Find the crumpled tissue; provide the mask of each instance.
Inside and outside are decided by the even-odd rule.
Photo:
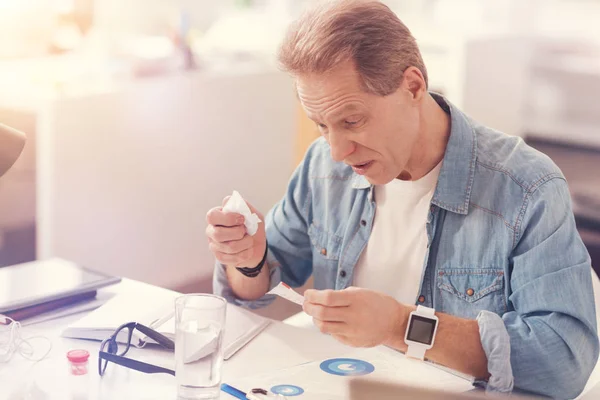
[[[240,193],[234,190],[232,195],[222,209],[223,212],[234,212],[240,214],[244,216],[245,220],[244,224],[246,228],[248,234],[252,236],[255,235],[258,229],[258,225],[261,221],[257,214],[252,212],[243,198]]]

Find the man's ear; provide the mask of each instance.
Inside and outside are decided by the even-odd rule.
[[[0,123],[0,177],[4,175],[12,166],[18,158],[25,146],[26,138],[25,134],[21,132]]]
[[[410,93],[414,101],[420,101],[425,94],[427,93],[427,89],[424,76],[418,68],[411,66],[406,69],[403,74],[402,84],[401,85],[402,89]]]

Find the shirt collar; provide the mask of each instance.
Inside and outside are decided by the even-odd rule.
[[[451,117],[451,130],[437,184],[433,197],[432,203],[446,210],[460,214],[466,215],[468,212],[475,171],[477,149],[476,134],[467,116],[443,97],[435,93],[430,93],[436,101]]]
[[[353,189],[366,189],[371,187],[372,186],[369,182],[363,175],[359,175],[355,173],[352,179],[352,185]]]

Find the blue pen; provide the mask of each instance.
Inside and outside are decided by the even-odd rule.
[[[221,390],[237,398],[238,399],[247,400],[246,393],[245,393],[231,386],[224,383],[221,386]]]

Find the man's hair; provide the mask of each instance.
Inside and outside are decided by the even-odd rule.
[[[310,73],[324,73],[330,71],[341,63],[349,61],[353,62],[360,76],[365,91],[382,96],[389,95],[398,89],[402,81],[404,71],[411,66],[418,68],[424,77],[426,85],[428,81],[427,72],[415,39],[409,30],[387,6],[377,1],[351,0],[328,1],[308,11],[291,25],[279,50],[278,58],[281,68],[295,76]]]

